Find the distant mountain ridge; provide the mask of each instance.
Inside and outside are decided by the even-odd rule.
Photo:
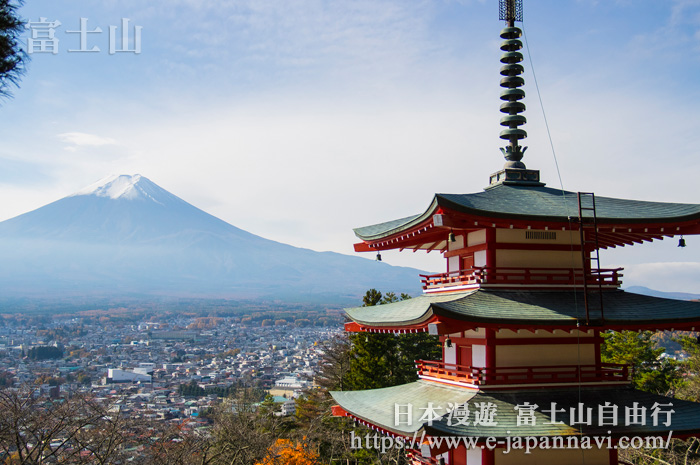
[[[32,211],[0,223],[0,311],[3,299],[30,298],[34,296],[109,296],[130,295],[221,298],[251,298],[311,300],[328,299],[329,303],[354,304],[367,288],[415,294],[420,291],[418,276],[420,270],[396,267],[366,259],[329,252],[316,252],[265,239],[238,228],[197,208],[140,175],[119,175],[106,178],[71,195]]]
[[[646,287],[640,286],[631,286],[625,289],[625,290],[629,292],[655,297],[659,297],[664,298],[680,300],[700,300],[700,294],[696,294],[679,292],[666,292],[654,290]]]

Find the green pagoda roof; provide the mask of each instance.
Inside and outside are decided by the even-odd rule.
[[[350,319],[362,326],[379,327],[397,327],[423,324],[433,318],[442,316],[462,321],[500,326],[526,326],[534,324],[541,326],[576,326],[577,322],[585,320],[584,296],[582,292],[564,291],[543,291],[495,290],[477,289],[479,290],[419,296],[415,298],[378,306],[349,308],[346,312]],[[700,327],[700,302],[685,301],[653,297],[617,290],[603,292],[604,312],[606,327],[629,327],[680,328],[697,322]]]
[[[499,391],[480,392],[466,403],[470,411],[478,410],[480,402],[493,403],[497,415],[493,418],[497,426],[462,424],[445,416],[425,426],[426,433],[435,436],[459,436],[494,437],[499,438],[523,436],[606,436],[663,435],[671,430],[676,437],[700,432],[700,404],[662,396],[627,388],[592,388],[583,389],[572,388],[566,389]],[[535,411],[535,425],[517,425],[518,411],[514,407],[525,403],[539,406]],[[590,424],[572,424],[570,415],[571,409],[578,409],[579,403],[592,408]],[[646,409],[645,425],[637,424],[625,425],[625,408],[635,408],[635,402],[637,407]],[[617,407],[617,425],[613,425],[612,417],[599,418],[598,406],[604,406],[606,402]],[[656,426],[652,414],[654,404],[665,405],[670,403],[672,406],[659,407],[659,412],[673,410],[669,418],[671,423],[666,426],[667,418],[666,414],[658,414]],[[557,413],[555,420],[564,424],[552,424],[551,410],[552,403],[556,404]]]
[[[577,217],[578,213],[577,193],[539,186],[530,186],[499,184],[478,193],[468,194],[436,194],[430,206],[424,213],[384,223],[354,229],[355,234],[361,239],[366,241],[377,240],[402,231],[419,224],[431,217],[439,207],[448,208],[455,211],[484,218],[557,222],[568,222],[569,217]],[[598,224],[666,223],[696,220],[700,219],[700,204],[688,204],[641,201],[595,196]]]
[[[493,437],[498,438],[532,436],[541,437],[583,435],[609,436],[663,434],[672,431],[675,437],[700,432],[700,404],[661,396],[628,388],[549,389],[494,391],[485,392],[461,388],[455,388],[428,381],[421,380],[416,382],[388,388],[360,391],[330,392],[334,399],[347,412],[355,417],[394,433],[410,436],[422,429],[430,436],[446,436]],[[474,412],[479,410],[481,403],[490,403],[495,406],[494,426],[473,425]],[[578,409],[579,403],[592,408],[591,425],[571,423],[570,408]],[[539,406],[534,410],[535,424],[517,425],[518,412],[514,407],[526,403]],[[645,425],[632,424],[625,426],[625,407],[632,407],[645,408]],[[612,416],[600,422],[598,406],[606,404],[617,406],[617,425],[612,425]],[[465,403],[470,413],[462,424],[447,411]],[[659,404],[660,413],[671,410],[670,425],[665,425],[667,418],[665,414],[659,414],[655,426],[652,415],[654,404]],[[432,403],[432,407],[437,417],[430,423],[420,418],[425,414],[428,403]],[[546,424],[552,422],[551,409],[553,402],[558,411],[554,420],[562,424]],[[397,411],[411,414],[396,416]]]
[[[421,380],[413,383],[393,387],[360,391],[334,391],[330,392],[335,401],[346,411],[356,417],[395,433],[405,435],[411,435],[420,429],[423,425],[419,420],[429,402],[439,405],[462,404],[475,396],[477,391],[430,382]],[[402,405],[411,405],[410,419],[406,418],[401,424],[395,424],[395,404]]]

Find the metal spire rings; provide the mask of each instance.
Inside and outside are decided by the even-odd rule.
[[[509,142],[507,146],[500,149],[507,160],[502,170],[490,175],[489,182],[490,186],[495,186],[501,184],[514,184],[536,186],[545,186],[540,181],[540,175],[539,170],[527,169],[522,160],[526,147],[520,146],[519,142],[527,137],[527,132],[519,127],[526,123],[526,118],[522,114],[526,108],[522,101],[526,95],[523,89],[524,81],[521,75],[524,70],[522,64],[523,56],[520,51],[523,47],[521,40],[522,30],[515,26],[515,22],[523,22],[523,0],[499,0],[499,11],[500,19],[506,21],[506,27],[501,31],[500,36],[503,40],[500,48],[504,52],[500,60],[503,65],[500,70],[502,77],[500,84],[503,89],[499,97],[503,102],[500,107],[500,111],[506,115],[500,119],[500,124],[505,127],[500,133],[500,138]]]
[[[507,27],[501,31],[500,37],[504,40],[500,48],[504,52],[500,61],[505,64],[500,68],[500,73],[503,77],[499,83],[504,89],[500,95],[501,100],[506,101],[500,107],[500,111],[508,115],[500,119],[500,124],[508,128],[501,131],[500,138],[510,142],[509,146],[501,149],[507,161],[504,167],[524,169],[525,165],[521,161],[526,148],[520,146],[518,142],[528,136],[527,132],[518,127],[526,123],[526,118],[522,114],[526,108],[521,101],[525,96],[525,92],[521,88],[524,84],[524,79],[520,76],[524,70],[523,66],[519,63],[523,61],[522,48],[522,43],[519,39],[522,33],[521,29],[516,27]]]
[[[522,45],[520,39],[522,32],[520,28],[515,27],[515,21],[523,21],[523,13],[522,0],[499,0],[499,19],[506,21],[507,27],[501,31],[500,37],[504,40],[500,48],[504,52],[500,61],[505,65],[500,68],[500,74],[505,77],[501,79],[500,86],[506,89],[500,93],[500,99],[506,102],[500,106],[500,111],[507,114],[501,119],[500,124],[508,128],[501,131],[500,138],[509,141],[510,145],[501,149],[507,161],[504,168],[526,169],[525,165],[521,161],[526,148],[522,148],[517,142],[527,136],[526,131],[518,127],[526,123],[526,119],[522,114],[525,110],[525,104],[519,101],[525,97],[525,93],[521,88],[524,84],[524,79],[520,76],[524,70],[521,64],[524,56],[520,52]]]

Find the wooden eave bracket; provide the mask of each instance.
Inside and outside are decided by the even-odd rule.
[[[344,330],[347,332],[362,332],[362,327],[357,323],[353,321],[344,324]]]
[[[371,248],[369,244],[365,242],[360,242],[362,243],[358,243],[354,244],[354,248],[355,252],[370,252],[374,250],[376,250]]]
[[[349,413],[339,405],[333,405],[331,408],[331,412],[334,417],[344,417],[349,416]]]
[[[428,319],[428,320],[418,324],[394,326],[375,326],[365,325],[352,321],[346,322],[343,329],[347,332],[357,332],[387,334],[387,333],[406,334],[421,333],[428,332],[431,323],[439,322],[434,315]]]

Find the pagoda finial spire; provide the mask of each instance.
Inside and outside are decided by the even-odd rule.
[[[506,21],[508,27],[515,27],[515,22],[517,21],[522,22],[523,9],[522,6],[522,0],[499,0],[499,19]]]
[[[518,143],[527,137],[527,132],[519,127],[528,121],[522,114],[526,109],[525,105],[521,100],[526,96],[522,87],[525,81],[521,76],[524,70],[522,64],[523,56],[520,51],[523,45],[520,39],[523,30],[515,26],[515,22],[523,22],[523,7],[522,0],[499,0],[499,8],[500,20],[506,21],[506,27],[501,31],[500,36],[504,40],[500,48],[504,52],[500,60],[503,65],[499,71],[503,77],[500,82],[502,89],[500,98],[503,102],[500,107],[500,111],[506,115],[500,119],[500,124],[505,127],[500,133],[500,138],[509,142],[507,146],[500,149],[506,159],[503,169],[490,176],[490,186],[501,184],[514,184],[540,186],[544,185],[539,181],[539,171],[526,169],[525,164],[521,161],[527,148]]]
[[[521,88],[524,84],[524,79],[520,76],[524,71],[523,66],[519,63],[523,61],[522,48],[522,43],[519,39],[523,33],[520,28],[515,27],[515,21],[522,21],[522,0],[499,0],[499,19],[506,21],[507,27],[501,31],[500,37],[505,40],[500,47],[504,52],[500,61],[505,64],[500,68],[500,73],[503,77],[500,84],[504,89],[500,95],[501,100],[506,101],[500,106],[500,111],[508,115],[501,118],[500,124],[508,128],[501,131],[500,138],[509,141],[509,145],[501,150],[507,161],[504,168],[526,169],[525,165],[521,161],[526,148],[519,145],[519,141],[527,136],[526,131],[518,127],[526,123],[526,118],[519,113],[525,112],[525,104],[519,101],[524,98],[525,93]]]

